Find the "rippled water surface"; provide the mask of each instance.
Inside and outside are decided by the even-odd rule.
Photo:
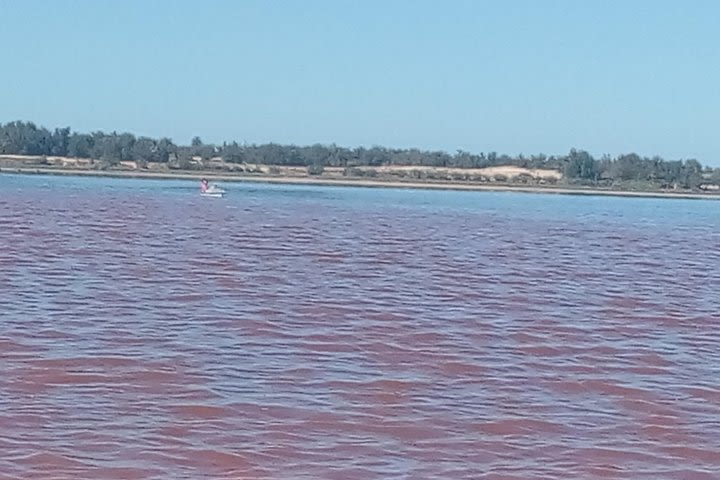
[[[195,182],[11,176],[0,174],[0,479],[435,479],[718,479],[720,468],[720,202],[233,184],[224,199],[200,198]]]

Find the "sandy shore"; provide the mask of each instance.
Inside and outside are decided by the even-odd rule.
[[[283,184],[344,186],[376,188],[401,188],[472,191],[495,191],[573,195],[592,195],[655,198],[702,199],[720,200],[720,193],[657,192],[608,190],[586,188],[571,188],[548,186],[528,186],[504,184],[483,184],[440,182],[405,181],[358,178],[330,178],[299,176],[298,177],[242,174],[226,174],[210,172],[162,172],[119,170],[94,170],[51,168],[11,168],[1,168],[0,173],[110,177],[157,179],[178,179],[199,180],[202,176],[214,181],[237,182],[253,182]]]

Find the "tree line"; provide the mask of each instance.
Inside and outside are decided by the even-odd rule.
[[[170,168],[186,169],[197,168],[194,158],[206,162],[216,157],[228,163],[243,163],[282,166],[298,166],[320,169],[327,167],[392,166],[420,166],[466,168],[478,168],[509,165],[521,167],[560,170],[569,182],[592,185],[640,182],[664,187],[696,188],[704,183],[720,183],[720,168],[703,167],[696,159],[666,160],[657,156],[650,158],[633,153],[595,158],[586,151],[573,149],[567,155],[507,155],[494,152],[474,153],[459,150],[454,153],[413,149],[395,149],[376,146],[351,148],[318,144],[307,146],[270,144],[250,145],[226,142],[221,145],[206,144],[198,137],[193,138],[189,145],[177,145],[168,138],[137,137],[129,133],[106,132],[78,133],[68,128],[56,128],[52,131],[31,122],[14,121],[0,125],[0,154],[73,157],[99,160],[113,166],[122,161],[135,161],[142,165],[149,162],[167,163]]]

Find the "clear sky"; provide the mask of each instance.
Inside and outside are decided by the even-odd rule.
[[[121,0],[0,0],[0,121],[29,120],[48,127],[69,126],[78,131],[115,130],[156,137],[165,136],[186,145],[195,134],[207,142],[235,140],[251,143],[335,143],[346,147],[379,145],[453,151],[562,154],[575,147],[597,155],[635,152],[669,159],[696,158],[706,165],[720,166],[720,27],[720,2],[712,0],[444,0],[254,0]]]

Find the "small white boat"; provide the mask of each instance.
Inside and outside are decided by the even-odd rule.
[[[226,191],[223,189],[213,185],[210,186],[210,187],[203,191],[201,191],[201,196],[208,197],[213,197],[217,198],[222,197],[225,195]]]

